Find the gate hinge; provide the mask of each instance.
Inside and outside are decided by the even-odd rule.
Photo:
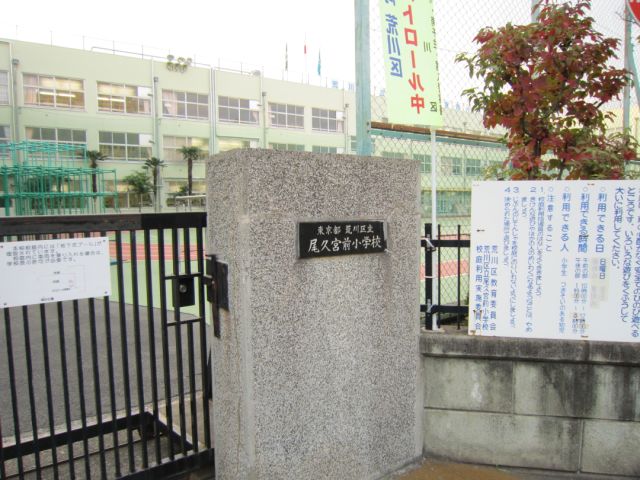
[[[213,320],[214,334],[217,338],[220,338],[220,320],[219,309],[221,308],[228,311],[229,307],[228,288],[228,265],[218,261],[216,255],[207,255],[205,258],[205,271],[204,280],[207,290],[207,300],[211,303]]]

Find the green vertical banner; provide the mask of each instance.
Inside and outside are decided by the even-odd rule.
[[[433,13],[433,0],[380,0],[382,42],[385,68],[387,110],[389,122],[410,125],[422,125],[439,128],[443,124],[441,104],[435,29],[435,21]]]

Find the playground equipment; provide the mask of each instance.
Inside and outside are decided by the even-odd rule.
[[[118,198],[116,191],[106,191],[105,185],[111,179],[114,190],[117,183],[115,170],[92,168],[87,159],[86,146],[77,144],[27,141],[16,143],[0,144],[0,212],[4,211],[4,216],[91,214],[105,212],[108,207],[118,210]]]

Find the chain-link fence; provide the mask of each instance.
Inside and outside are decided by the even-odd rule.
[[[481,2],[463,2],[459,0],[433,0],[443,123],[436,140],[436,161],[432,161],[432,144],[429,134],[405,133],[376,129],[372,138],[374,155],[387,157],[420,160],[422,173],[421,190],[423,223],[432,221],[432,172],[435,173],[436,195],[436,217],[443,236],[453,236],[460,224],[462,233],[470,233],[471,183],[482,178],[488,166],[501,164],[507,157],[507,149],[498,140],[505,132],[499,129],[489,130],[484,128],[481,115],[471,111],[468,100],[461,94],[465,89],[478,86],[478,80],[470,78],[464,64],[454,61],[459,53],[476,51],[478,46],[473,40],[477,33],[485,26],[499,27],[508,23],[525,24],[531,21],[532,0],[506,2],[502,0],[485,0]],[[386,46],[383,41],[380,0],[370,0],[370,48],[371,122],[388,123],[384,57]],[[615,66],[624,66],[625,0],[593,0],[591,15],[595,20],[596,28],[606,36],[620,39],[620,46]],[[443,252],[442,261],[446,268],[441,287],[442,303],[453,303],[457,291],[454,287],[457,269],[446,269],[457,260],[445,256],[454,252]],[[605,107],[616,114],[611,131],[622,131],[622,103],[622,99],[610,103]],[[640,117],[634,92],[632,96],[630,128],[638,139]],[[468,280],[465,275],[462,286],[464,300],[468,294]],[[639,38],[640,30],[634,23],[631,39]],[[462,271],[464,276],[468,262],[464,260]],[[636,62],[640,62],[640,57],[636,55]]]

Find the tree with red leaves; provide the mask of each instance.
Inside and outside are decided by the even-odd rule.
[[[484,87],[467,89],[463,93],[470,99],[473,111],[482,112],[485,128],[501,126],[507,129],[505,139],[510,153],[505,165],[506,175],[512,179],[617,179],[625,177],[625,166],[629,160],[635,160],[637,143],[627,134],[607,134],[607,124],[614,115],[601,109],[607,102],[618,98],[624,86],[631,81],[629,72],[609,65],[619,45],[618,39],[606,38],[594,29],[594,19],[587,15],[591,6],[589,0],[558,3],[552,0],[541,0],[539,7],[538,21],[527,25],[507,25],[497,29],[483,28],[473,40],[481,46],[475,55],[459,54],[456,61],[466,62],[470,75],[484,80]]]

